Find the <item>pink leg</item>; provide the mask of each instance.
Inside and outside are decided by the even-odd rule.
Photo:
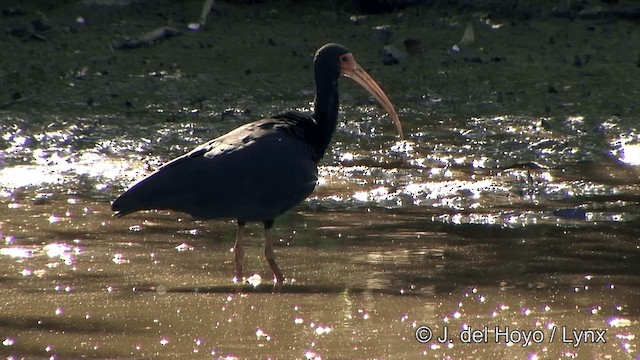
[[[284,283],[284,277],[275,259],[273,248],[273,240],[271,234],[271,228],[273,224],[273,221],[265,221],[265,256],[268,263],[273,273],[274,277],[274,281],[277,283]]]

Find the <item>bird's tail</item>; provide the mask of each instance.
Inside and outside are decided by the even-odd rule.
[[[136,211],[127,211],[129,212],[121,211],[117,211],[113,214],[112,215],[113,217],[120,218],[132,213]],[[112,209],[113,211],[113,208]]]
[[[118,200],[121,198],[117,198],[111,205],[111,210],[114,211],[113,217],[115,217],[119,218],[127,215],[135,211],[130,211],[132,210],[127,211],[121,208],[121,207]]]

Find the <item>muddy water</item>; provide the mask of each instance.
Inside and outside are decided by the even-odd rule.
[[[186,35],[176,43],[160,44],[137,53],[100,54],[71,64],[70,72],[42,79],[51,86],[0,112],[2,159],[0,174],[0,354],[20,358],[466,358],[587,358],[634,359],[638,357],[640,274],[638,243],[640,136],[635,83],[629,79],[636,67],[621,50],[638,42],[631,34],[638,24],[558,20],[501,27],[476,14],[478,44],[465,56],[447,51],[462,33],[465,18],[430,12],[373,16],[354,25],[330,12],[318,15],[335,22],[335,40],[363,47],[354,55],[372,71],[397,105],[409,139],[397,142],[390,122],[360,91],[342,79],[342,117],[332,148],[321,164],[319,186],[308,200],[276,221],[276,255],[288,281],[275,287],[262,253],[262,230],[257,224],[248,227],[247,264],[251,285],[233,284],[232,241],[236,230],[233,221],[199,221],[175,212],[143,212],[120,219],[112,219],[108,203],[131,183],[164,162],[247,121],[287,109],[308,110],[310,81],[284,87],[293,77],[309,78],[309,56],[277,57],[277,51],[311,52],[315,45],[282,42],[284,9],[248,11],[225,4],[217,20],[223,24],[219,41],[242,25],[251,36],[273,30],[276,47],[265,41],[254,49],[273,69],[249,56],[221,68],[247,75],[231,84],[219,67],[204,69],[197,58],[180,58],[182,65],[172,64],[168,48],[184,55],[213,33]],[[434,47],[421,61],[411,58],[399,67],[382,67],[375,56],[378,45],[368,40],[370,27],[388,21],[397,25],[395,37],[412,31]],[[35,54],[54,40],[39,45],[7,38],[4,45]],[[289,63],[296,64],[289,75],[278,70]],[[526,42],[538,44],[538,52],[529,52]],[[589,39],[614,34],[606,43]],[[48,37],[67,39],[63,30]],[[127,24],[106,18],[116,28]],[[90,36],[81,28],[73,37]],[[557,48],[545,48],[553,36]]]

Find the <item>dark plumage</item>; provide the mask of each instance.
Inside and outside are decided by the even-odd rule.
[[[311,118],[295,113],[287,113],[273,118],[265,119],[244,125],[218,138],[211,140],[188,153],[169,162],[141,181],[137,183],[114,201],[112,208],[119,216],[140,210],[165,209],[185,212],[202,219],[233,218],[246,222],[272,219],[282,214],[306,198],[314,189],[317,177],[316,164],[320,157],[307,142],[307,134],[314,128]]]
[[[388,98],[369,76],[357,64],[347,49],[338,44],[327,44],[317,51],[314,61],[316,92],[313,115],[307,115],[297,112],[289,112],[247,124],[195,148],[190,152],[171,161],[135,184],[113,202],[112,209],[119,217],[141,210],[164,209],[184,212],[203,219],[233,218],[238,220],[238,234],[234,248],[236,264],[236,279],[242,279],[242,267],[244,259],[242,244],[243,226],[250,221],[262,221],[265,226],[265,254],[277,281],[282,282],[284,278],[274,258],[270,231],[274,218],[284,213],[302,201],[313,192],[317,179],[317,163],[324,155],[336,126],[338,107],[337,81],[341,74],[350,77],[362,85],[378,99],[391,115],[402,137],[400,122]]]

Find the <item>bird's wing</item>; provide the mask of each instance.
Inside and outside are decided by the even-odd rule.
[[[304,139],[311,121],[309,117],[299,119],[295,116],[284,114],[283,115],[246,124],[226,134],[201,145],[190,152],[171,161],[134,185],[112,203],[112,209],[122,215],[145,209],[169,209],[187,212],[197,217],[208,218],[231,217],[249,220],[262,220],[279,215],[306,198],[315,186],[317,171],[313,151]]]
[[[249,123],[239,127],[233,130],[228,133],[199,146],[186,156],[192,155],[200,156],[204,150],[204,157],[211,157],[236,151],[240,151],[247,146],[249,146],[257,140],[266,137],[268,134],[282,132],[300,140],[306,141],[309,132],[309,128],[315,124],[315,120],[309,116],[298,112],[289,112]]]
[[[217,155],[238,151],[250,144],[254,142],[256,138],[263,136],[268,131],[283,131],[302,140],[307,140],[309,129],[315,125],[315,121],[311,116],[295,111],[291,111],[282,114],[245,124],[217,138],[212,139],[198,146],[189,152],[166,163],[156,170],[156,172],[166,167],[174,166],[176,164],[195,157],[204,156],[210,158]]]

